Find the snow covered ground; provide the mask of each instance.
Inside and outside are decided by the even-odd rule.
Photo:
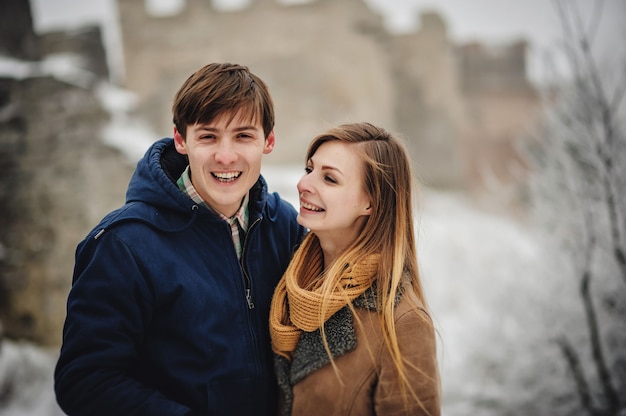
[[[53,370],[55,362],[55,353],[46,351],[28,343],[17,343],[12,341],[4,340],[0,346],[0,415],[7,416],[59,416],[64,414],[59,408],[56,403],[53,391]]]

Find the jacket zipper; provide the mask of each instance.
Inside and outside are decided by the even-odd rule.
[[[245,266],[246,250],[249,236],[252,232],[255,226],[260,222],[261,218],[257,218],[248,228],[248,230],[245,234],[240,262],[244,281],[245,296],[249,311],[253,310],[256,307],[252,301],[251,284],[251,279]],[[252,362],[254,362],[256,374],[260,374],[261,368],[258,341],[253,328],[256,326],[256,320],[254,314],[248,312],[247,318],[249,333],[252,343]]]
[[[247,244],[248,236],[252,231],[254,226],[261,220],[258,217],[249,227],[244,240],[242,253],[240,261],[244,279],[245,296],[249,310],[254,309],[255,305],[252,301],[251,290],[251,280],[248,275],[244,262]]]

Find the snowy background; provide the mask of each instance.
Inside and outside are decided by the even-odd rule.
[[[550,238],[553,231],[527,218],[515,218],[479,209],[462,193],[422,189],[418,198],[416,216],[419,258],[423,281],[440,336],[439,349],[445,416],[581,415],[575,386],[555,342],[558,335],[567,334],[580,349],[584,367],[589,361],[583,311],[578,295],[578,282],[566,253]],[[52,385],[52,374],[57,352],[5,339],[0,344],[0,398],[13,398],[0,409],[1,416],[51,416],[62,415],[55,402]],[[504,39],[520,34],[538,38],[547,45],[555,41],[554,27],[550,26],[544,0],[524,2],[524,9],[516,9],[522,2],[483,0],[468,8],[466,1],[442,1],[437,3],[445,12],[457,37],[482,37],[481,30],[501,30],[490,34]],[[126,151],[130,163],[135,163],[155,137],[144,125],[127,116],[135,101],[132,95],[111,85],[103,85],[96,92],[111,115],[111,122],[101,133],[102,141]],[[38,28],[57,27],[91,19],[109,18],[109,1],[36,0],[32,2]],[[62,59],[35,64],[0,59],[0,75],[20,78],[47,73],[70,82],[79,82],[85,74],[75,73],[75,65]],[[293,204],[297,203],[296,185],[304,166],[265,166],[262,172],[273,189]],[[390,20],[404,18],[406,27],[411,27],[411,17],[418,6],[432,6],[433,2],[371,0],[377,7],[384,8]],[[623,285],[612,272],[606,272],[593,283],[597,294],[624,293]],[[609,320],[601,329],[606,333],[626,334],[626,323]],[[598,268],[606,267],[609,261],[603,253],[597,258]],[[490,21],[503,20],[506,27],[485,24],[485,14]],[[624,15],[614,14],[623,26]],[[115,42],[115,30],[108,34]]]

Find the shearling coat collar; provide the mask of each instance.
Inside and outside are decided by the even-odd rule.
[[[303,332],[299,340],[291,363],[283,356],[275,355],[275,368],[278,384],[285,397],[285,413],[290,414],[293,395],[292,386],[297,383],[311,373],[330,363],[330,359],[324,345],[320,328],[312,332]],[[353,321],[353,314],[347,305],[329,318],[325,324],[325,333],[330,351],[335,359],[356,348],[357,342]],[[371,311],[377,310],[377,304],[376,285],[374,284],[361,295],[352,302],[355,307]],[[395,302],[398,303],[402,295],[400,290]]]
[[[294,352],[294,358],[291,363],[282,357],[276,357],[275,366],[279,386],[282,391],[281,406],[283,414],[297,416],[315,414],[322,414],[326,416],[346,416],[401,415],[438,416],[440,412],[440,392],[434,328],[427,312],[421,307],[412,291],[407,291],[396,299],[395,322],[398,344],[405,359],[413,364],[405,369],[407,380],[414,390],[418,400],[405,403],[398,385],[394,361],[386,348],[375,305],[375,290],[370,289],[353,301],[354,313],[347,307],[340,310],[325,323],[325,333],[335,366],[331,365],[319,330],[302,335]]]
[[[330,359],[325,349],[321,334],[321,329],[310,332],[303,332],[298,343],[291,363],[283,356],[275,355],[275,367],[278,384],[285,397],[285,413],[289,416],[293,398],[292,386],[316,370],[330,363]],[[356,347],[356,338],[350,309],[346,306],[329,318],[325,325],[325,332],[329,348],[335,358],[345,354]]]

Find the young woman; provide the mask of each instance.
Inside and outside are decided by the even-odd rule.
[[[300,204],[298,223],[311,230],[300,246],[276,289],[270,310],[270,328],[278,382],[282,391],[281,402],[282,413],[288,415],[440,415],[440,389],[434,330],[419,278],[413,224],[411,168],[406,150],[398,140],[384,130],[367,123],[340,125],[315,138],[307,151],[305,173],[298,185]]]

